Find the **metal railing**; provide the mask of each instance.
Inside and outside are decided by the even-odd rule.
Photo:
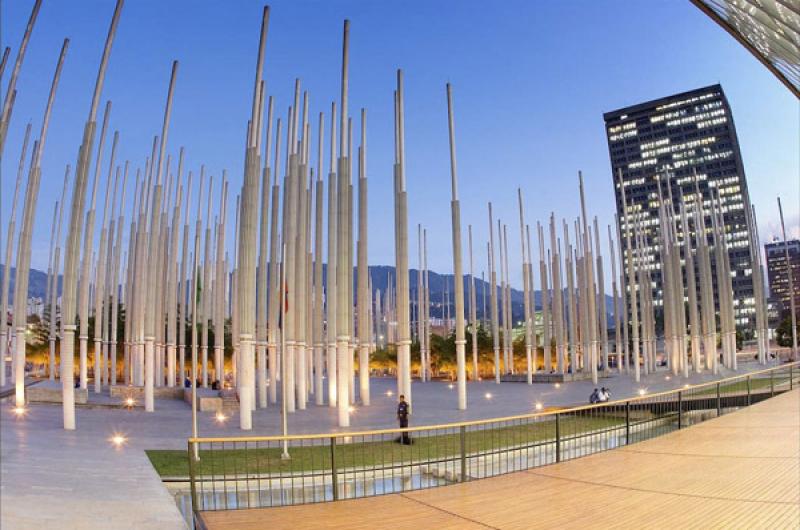
[[[282,436],[192,438],[188,440],[189,475],[193,511],[256,508],[323,502],[429,488],[533,468],[580,457],[652,438],[745,407],[794,388],[800,381],[800,362],[776,367],[707,383],[611,402],[515,416],[440,425],[343,433]],[[281,459],[285,440],[289,447],[290,459]],[[192,458],[196,448],[199,453],[199,461]]]

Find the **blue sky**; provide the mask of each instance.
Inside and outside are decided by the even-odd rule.
[[[488,199],[508,224],[512,282],[520,284],[516,188],[524,190],[527,221],[546,220],[551,211],[570,220],[578,214],[577,170],[583,170],[590,212],[606,224],[613,220],[614,206],[602,112],[717,82],[721,83],[732,106],[750,189],[765,239],[777,233],[776,195],[780,192],[792,231],[797,232],[800,191],[800,104],[758,61],[687,1],[590,0],[477,2],[272,1],[264,79],[282,117],[291,101],[295,76],[309,92],[314,117],[339,96],[342,19],[351,19],[351,113],[368,108],[369,254],[370,264],[394,263],[392,199],[393,125],[392,95],[397,67],[405,69],[406,147],[410,233],[415,235],[417,222],[429,228],[429,267],[440,272],[452,271],[449,201],[450,191],[445,82],[453,83],[463,230],[473,223],[477,273],[485,268]],[[129,0],[124,8],[102,96],[113,101],[111,128],[120,130],[119,159],[141,167],[160,128],[172,59],[180,60],[168,150],[174,154],[185,145],[187,168],[197,171],[202,162],[216,178],[227,168],[233,191],[241,185],[245,128],[248,119],[262,2]],[[60,196],[65,164],[74,164],[102,48],[114,4],[112,0],[85,0],[78,2],[44,1],[19,80],[17,101],[2,164],[2,224],[7,222],[25,123],[31,119],[37,132],[52,74],[63,37],[71,39],[45,152],[31,266],[45,269],[53,204]],[[2,47],[11,46],[14,58],[33,0],[2,2]],[[416,240],[411,240],[411,266],[416,266]]]

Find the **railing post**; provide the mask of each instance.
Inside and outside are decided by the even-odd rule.
[[[339,494],[337,473],[337,469],[335,453],[336,445],[336,437],[331,435],[330,440],[331,464],[332,492],[334,501],[339,499]]]
[[[193,521],[195,514],[200,510],[197,504],[196,485],[194,449],[193,442],[188,440],[187,455],[189,462],[189,467],[190,489],[192,508],[192,513]]]
[[[630,444],[630,401],[626,401],[625,417],[625,421],[626,445]]]
[[[792,390],[793,388],[793,367],[791,364],[789,367],[789,390]]]
[[[747,405],[750,406],[751,404],[751,376],[747,375]]]
[[[717,404],[717,416],[719,417],[721,414],[721,398],[720,383],[716,383]]]
[[[678,393],[678,429],[682,429],[682,393],[680,390]]]
[[[774,395],[774,370],[771,370],[770,373],[770,387],[771,397],[775,396]]]
[[[460,436],[460,455],[461,477],[461,481],[463,482],[467,480],[466,450],[466,431],[465,426],[461,425],[459,434]]]
[[[561,460],[560,434],[560,414],[556,412],[555,419],[556,441],[556,462],[560,462]]]

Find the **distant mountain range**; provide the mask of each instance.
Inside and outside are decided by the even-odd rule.
[[[429,270],[430,293],[431,301],[431,316],[435,318],[444,318],[447,314],[447,293],[449,293],[450,314],[453,315],[454,301],[454,274],[440,274]],[[395,273],[395,266],[378,265],[369,267],[373,290],[380,290],[382,299],[385,299],[385,293],[390,282],[394,283]],[[46,290],[47,278],[46,272],[31,268],[29,278],[28,298],[44,298]],[[479,318],[483,318],[483,304],[484,290],[486,293],[486,309],[490,312],[490,288],[489,283],[476,277],[476,307]],[[524,316],[524,295],[522,291],[512,288],[511,292],[512,306],[512,315],[514,320],[522,320]],[[411,294],[411,303],[413,308],[416,302],[418,269],[409,269],[409,286]],[[17,271],[12,267],[10,271],[10,291],[9,300],[13,302],[14,286]],[[609,326],[613,323],[611,316],[613,312],[613,299],[606,294],[606,311],[609,316]],[[465,304],[469,305],[469,276],[464,276],[464,283]],[[536,290],[534,296],[536,308],[541,309],[541,292]],[[323,271],[323,283],[327,283],[326,266]],[[61,293],[62,278],[59,274],[58,289]],[[2,284],[3,268],[0,264],[0,285]]]
[[[44,298],[46,294],[47,278],[47,273],[36,269],[31,269],[29,275],[28,298]],[[10,284],[9,303],[13,303],[14,298],[16,275],[16,267],[10,267]],[[4,265],[0,265],[0,285],[2,285],[4,269]],[[61,292],[62,282],[62,275],[58,276],[58,291]]]

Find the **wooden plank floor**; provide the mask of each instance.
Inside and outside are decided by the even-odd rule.
[[[800,528],[800,390],[795,390],[740,411],[642,443],[554,465],[508,475],[429,490],[323,504],[252,510],[204,512],[201,518],[209,530],[306,528],[349,529],[391,528],[396,529],[500,528],[504,529],[529,528],[702,528]]]

